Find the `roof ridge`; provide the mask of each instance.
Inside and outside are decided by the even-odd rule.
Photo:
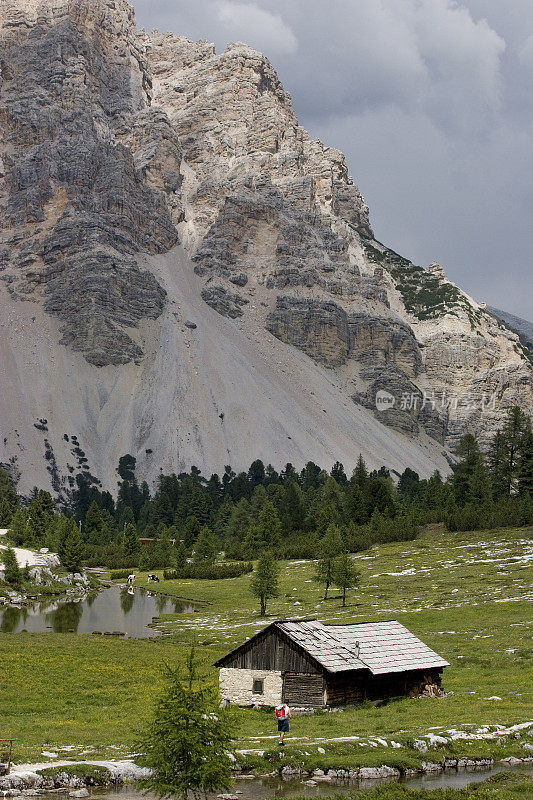
[[[341,623],[332,622],[320,623],[327,627],[346,627],[362,625],[374,625],[395,622],[405,627],[405,626],[396,619],[388,619],[386,620],[370,620],[358,622],[346,622],[348,623],[340,622]]]

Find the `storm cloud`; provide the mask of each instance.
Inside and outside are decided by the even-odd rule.
[[[215,42],[218,52],[230,41],[245,41],[268,55],[291,96],[299,119],[311,135],[346,152],[349,169],[370,207],[371,219],[377,238],[423,266],[437,259],[445,268],[449,277],[474,297],[529,319],[533,316],[533,271],[531,265],[533,188],[533,6],[529,0],[343,0],[277,0],[250,2],[225,0],[135,0],[138,24]]]

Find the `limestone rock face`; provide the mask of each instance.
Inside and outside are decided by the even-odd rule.
[[[349,329],[347,315],[336,303],[315,300],[299,299],[288,296],[278,297],[276,308],[267,318],[266,328],[278,338],[303,350],[312,357],[330,367],[338,366],[346,362],[349,351]]]
[[[2,140],[5,181],[3,210],[4,278],[13,297],[42,298],[46,310],[61,320],[62,343],[82,352],[90,363],[99,365],[124,363],[143,354],[140,347],[124,329],[135,327],[143,317],[157,318],[162,310],[166,295],[151,273],[139,271],[134,256],[137,252],[165,252],[178,241],[167,202],[156,181],[142,181],[142,164],[136,169],[133,151],[121,145],[120,138],[147,104],[146,89],[150,81],[143,52],[136,36],[131,8],[124,2],[72,1],[61,3],[3,3],[0,10],[2,61]],[[151,124],[150,141],[163,137],[161,116]],[[160,188],[175,189],[176,179],[170,178]],[[163,152],[158,169],[165,171]]]
[[[35,483],[61,494],[73,487],[77,472],[114,489],[118,458],[128,452],[137,457],[139,479],[155,480],[161,469],[178,472],[194,463],[205,471],[246,468],[257,456],[278,466],[312,460],[326,467],[339,459],[350,470],[361,451],[371,467],[412,468],[424,475],[447,468],[449,451],[468,430],[487,443],[511,405],[533,409],[532,371],[527,350],[514,332],[449,281],[439,263],[418,268],[374,238],[367,206],[349,175],[343,154],[310,137],[296,119],[289,96],[267,58],[243,43],[232,43],[219,55],[211,44],[167,33],[137,31],[132,8],[125,0],[3,0],[0,6],[0,359],[2,384],[10,387],[0,418],[3,463],[28,491]]]
[[[242,305],[243,307],[248,301],[235,292],[232,292],[220,285],[208,285],[202,290],[201,295],[203,300],[220,314],[233,319],[243,315]]]
[[[184,158],[191,170],[184,183],[184,194],[194,213],[188,219],[187,233],[195,240],[204,235],[215,220],[227,197],[237,193],[244,184],[268,178],[289,202],[302,209],[332,213],[367,235],[371,235],[367,207],[349,176],[343,154],[311,138],[298,123],[291,104],[291,100],[267,58],[243,43],[230,43],[222,54],[217,55],[212,44],[205,42],[192,43],[184,37],[154,32],[141,38],[153,75],[153,102],[165,109],[180,139]]]

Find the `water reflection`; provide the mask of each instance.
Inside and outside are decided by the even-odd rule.
[[[286,800],[305,797],[309,800],[324,800],[333,796],[339,798],[364,798],[368,791],[374,793],[377,788],[391,783],[400,784],[394,796],[405,797],[401,785],[414,789],[440,788],[442,798],[446,788],[461,789],[470,784],[481,782],[503,770],[502,765],[482,770],[471,771],[467,770],[432,773],[423,776],[400,778],[383,778],[375,780],[334,780],[330,782],[319,782],[310,786],[294,778],[270,778],[236,781],[230,795],[234,792],[243,800],[269,800],[275,798]],[[132,786],[126,786],[111,791],[104,789],[96,790],[91,793],[94,800],[156,800],[156,795],[149,793],[144,793]],[[526,764],[522,764],[515,772],[531,775],[533,771]],[[208,793],[205,800],[214,800],[222,795],[217,793]],[[515,771],[507,765],[504,770]],[[423,793],[417,792],[417,797]]]
[[[156,606],[160,614],[162,614],[168,604],[168,598],[162,595],[155,595],[154,599],[156,604]]]
[[[13,633],[19,624],[22,614],[22,609],[15,607],[7,607],[2,615],[0,625],[0,631],[7,633]]]
[[[124,614],[128,614],[132,609],[135,599],[135,592],[131,587],[126,589],[122,589],[120,593],[120,603]]]
[[[76,633],[83,614],[83,610],[82,601],[76,602],[67,602],[59,604],[55,610],[45,615],[47,622],[51,623],[52,630],[56,633],[63,633],[72,632]]]
[[[95,633],[121,633],[127,636],[137,638],[146,638],[158,635],[158,631],[148,627],[154,618],[167,613],[194,613],[201,605],[189,600],[167,597],[151,593],[143,589],[110,587],[80,599],[51,599],[41,600],[23,607],[0,607],[0,632],[9,633],[17,633],[23,630],[40,633],[52,630],[57,633],[75,632],[80,634]]]

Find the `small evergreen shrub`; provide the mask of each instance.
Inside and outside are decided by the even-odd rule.
[[[172,570],[164,570],[163,574],[165,580],[193,579],[203,579],[212,580],[234,578],[249,573],[253,570],[253,564],[250,562],[241,562],[239,563],[205,564],[199,563],[191,563],[180,569]]]

